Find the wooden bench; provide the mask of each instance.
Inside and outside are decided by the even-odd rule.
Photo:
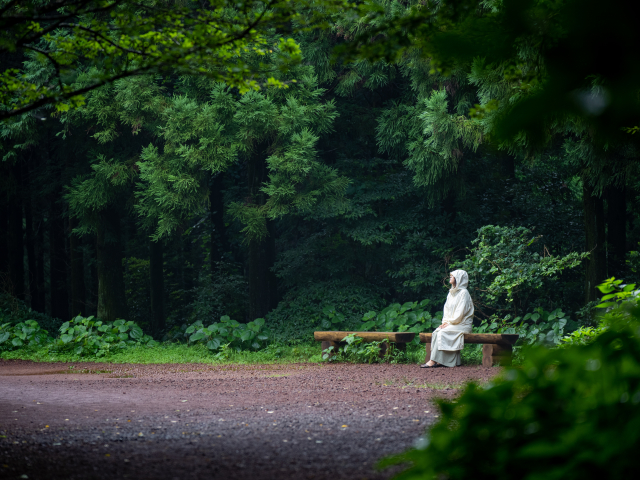
[[[482,363],[483,367],[490,367],[496,365],[511,365],[513,346],[520,336],[516,334],[484,334],[464,333],[464,344],[483,344],[483,356]],[[431,333],[419,333],[420,342],[426,344],[426,352],[425,363],[429,361],[431,353]]]
[[[381,341],[386,339],[391,343],[395,343],[397,348],[404,351],[406,350],[406,344],[410,342],[415,338],[416,334],[412,332],[362,332],[328,331],[316,331],[314,334],[314,340],[322,342],[321,346],[322,352],[333,346],[335,352],[341,343],[344,343],[344,338],[350,334],[354,334],[358,337],[363,338],[364,342]],[[387,348],[386,344],[382,344],[380,355],[385,356]]]

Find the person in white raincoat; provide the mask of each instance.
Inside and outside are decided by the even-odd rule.
[[[450,282],[452,286],[448,294],[444,309],[442,323],[432,334],[430,361],[420,367],[422,368],[451,367],[461,365],[461,357],[460,352],[464,346],[464,333],[472,333],[474,306],[470,295],[467,289],[468,283],[468,273],[463,270],[456,270],[450,273]]]

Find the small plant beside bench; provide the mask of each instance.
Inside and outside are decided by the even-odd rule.
[[[367,343],[374,342],[379,342],[379,350],[378,357],[384,357],[388,352],[388,348],[391,343],[395,344],[395,348],[400,351],[406,351],[406,344],[414,340],[416,333],[410,332],[358,332],[348,331],[344,332],[340,331],[316,331],[314,334],[314,340],[322,342],[321,347],[323,354],[329,357],[336,353],[341,345],[344,346],[349,344],[348,340],[353,337],[361,338],[363,342]]]

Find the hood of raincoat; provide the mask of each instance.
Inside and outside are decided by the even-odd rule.
[[[456,281],[456,286],[450,290],[452,294],[462,289],[467,289],[468,283],[468,275],[466,271],[462,270],[456,270],[450,273],[453,275]]]

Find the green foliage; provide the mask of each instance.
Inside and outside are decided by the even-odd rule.
[[[408,360],[406,353],[396,348],[395,344],[390,342],[386,339],[379,341],[365,342],[363,338],[359,337],[354,334],[350,334],[343,339],[344,345],[340,345],[336,351],[332,346],[322,352],[322,359],[325,361],[341,361],[357,363],[404,363]],[[384,354],[380,355],[383,348]]]
[[[3,324],[0,318],[0,351],[31,347],[35,347],[43,345],[49,341],[49,336],[47,331],[42,329],[35,320],[28,320],[17,324],[7,323]]]
[[[540,240],[541,236],[533,236],[532,230],[522,227],[503,227],[488,225],[479,229],[477,238],[471,242],[473,246],[469,255],[462,261],[458,262],[452,267],[466,270],[469,274],[472,298],[477,312],[481,313],[486,310],[510,311],[517,314],[528,309],[531,301],[531,293],[549,287],[550,281],[556,280],[563,271],[577,267],[588,254],[575,252],[562,256],[551,255],[544,246],[537,251],[534,247]]]
[[[194,291],[194,299],[188,307],[190,311],[190,322],[198,319],[205,323],[211,322],[227,313],[230,317],[243,318],[245,314],[248,297],[248,289],[246,280],[237,270],[236,266],[218,261],[216,272],[212,275],[203,275]]]
[[[474,327],[474,333],[518,334],[520,336],[518,340],[518,345],[539,345],[554,346],[560,344],[566,327],[570,330],[577,328],[577,323],[569,319],[561,309],[557,309],[551,312],[546,311],[540,307],[531,313],[528,313],[522,317],[518,317],[511,319],[510,314],[501,319],[495,315],[487,319],[484,319],[478,327]]]
[[[290,0],[264,1],[244,1],[212,0],[203,5],[190,2],[170,5],[94,0],[79,2],[63,0],[54,5],[38,1],[14,2],[2,1],[0,52],[20,53],[29,57],[32,70],[39,70],[39,76],[28,75],[15,68],[4,67],[0,73],[0,101],[5,107],[0,114],[0,118],[8,118],[52,103],[61,112],[83,105],[85,93],[117,79],[160,72],[200,75],[238,88],[241,93],[266,87],[286,88],[290,85],[274,75],[301,61],[300,47],[293,39],[270,35],[274,29],[291,23],[320,26],[325,23],[324,18],[311,14],[300,16],[301,9],[309,10],[310,3]],[[330,11],[338,7],[349,8],[343,1],[322,1],[323,8]],[[86,78],[81,85],[73,81],[79,71],[84,71]],[[267,70],[270,74],[259,80],[254,76]],[[248,62],[249,54],[257,58]]]
[[[123,260],[124,272],[125,291],[127,302],[127,311],[130,317],[138,324],[144,327],[149,327],[151,306],[150,299],[149,276],[149,260],[130,257]]]
[[[41,328],[49,332],[57,331],[63,321],[40,312],[35,311],[28,307],[25,302],[5,293],[0,293],[0,323],[10,323],[14,325],[21,323],[26,323],[27,320],[35,320]]]
[[[640,473],[634,454],[640,438],[640,315],[637,296],[624,301],[605,314],[609,328],[588,345],[549,350],[540,346],[528,349],[520,368],[509,369],[485,389],[471,383],[455,403],[444,400],[439,401],[442,418],[412,450],[384,461],[383,465],[410,462],[410,467],[395,478],[406,480],[443,477],[462,480],[476,476],[541,479],[621,478]]]
[[[301,363],[316,363],[321,362],[320,348],[317,342],[311,342],[295,345],[270,344],[265,348],[257,351],[247,350],[237,351],[233,349],[228,349],[226,358],[222,355],[212,355],[210,350],[204,344],[198,343],[191,345],[184,343],[174,343],[164,342],[152,348],[141,345],[134,345],[114,352],[108,356],[98,358],[94,357],[79,357],[70,352],[51,352],[47,346],[33,349],[22,348],[14,350],[0,352],[0,359],[22,359],[37,362],[72,362],[93,363],[91,362],[121,364],[125,363],[138,364],[240,364],[278,364]]]
[[[426,299],[420,302],[407,302],[403,304],[395,303],[386,307],[379,312],[369,311],[362,316],[361,323],[355,325],[355,331],[411,332],[418,333],[431,331],[441,324],[442,314],[440,309],[433,317],[427,308],[431,302]],[[342,331],[349,330],[349,326],[354,327],[353,322],[347,322],[344,315],[336,311],[334,306],[325,306],[322,311],[327,317],[321,321],[320,327],[325,330],[333,330]],[[413,343],[420,343],[417,335]]]
[[[243,324],[229,318],[229,316],[221,316],[220,321],[205,327],[200,319],[185,329],[184,336],[189,344],[194,343],[202,343],[209,349],[213,351],[220,351],[226,359],[226,350],[231,348],[237,351],[246,350],[258,350],[265,347],[272,334],[269,329],[265,327],[265,320],[261,318],[256,319],[253,321]]]
[[[619,308],[628,302],[637,302],[640,294],[640,290],[636,290],[636,284],[623,284],[622,280],[616,280],[614,276],[603,282],[598,288],[604,295],[595,307],[601,309],[605,309],[605,312],[598,317],[598,326],[582,326],[562,339],[563,345],[586,345],[593,342],[597,337],[607,331],[609,325],[614,319],[623,320],[626,315],[625,311]]]
[[[560,346],[562,347],[567,346],[576,346],[589,344],[598,336],[606,330],[606,326],[602,325],[597,327],[590,327],[582,326],[565,336],[560,340],[563,342]]]
[[[367,312],[362,318],[363,323],[360,328],[364,331],[415,332],[413,333],[428,332],[437,327],[441,324],[442,316],[442,311],[438,310],[434,317],[427,309],[431,301],[426,299],[420,302],[407,302],[402,305],[395,303],[383,309],[378,313],[371,311]]]
[[[340,330],[359,330],[362,316],[368,309],[383,307],[382,292],[371,285],[355,284],[342,281],[326,281],[306,284],[292,288],[274,310],[269,313],[266,317],[278,341],[283,343],[293,341],[305,341],[313,337],[313,330],[326,329],[321,325],[326,325],[327,318],[323,311],[327,306],[341,313],[344,319],[340,325]],[[336,329],[331,327],[331,319],[329,319],[329,328]]]
[[[91,316],[86,318],[78,316],[60,326],[60,336],[53,341],[49,347],[51,352],[71,353],[78,356],[87,356],[102,357],[134,345],[145,345],[151,347],[159,344],[149,336],[144,334],[141,328],[134,321],[116,320],[112,322],[103,322]]]
[[[632,250],[627,253],[625,262],[627,267],[635,280],[640,274],[640,251],[636,250]]]

